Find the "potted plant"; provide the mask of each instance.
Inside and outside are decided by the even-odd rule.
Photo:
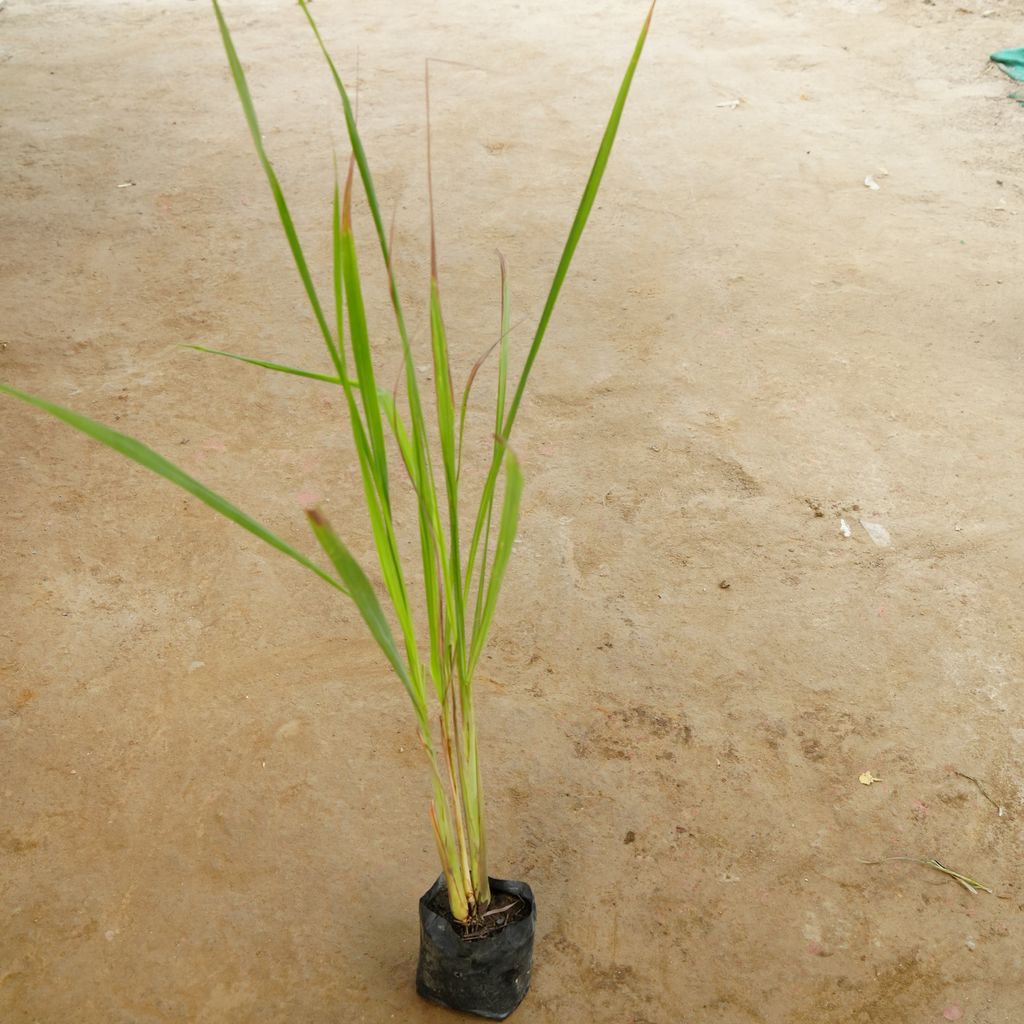
[[[167,479],[311,571],[353,602],[410,698],[433,789],[429,817],[441,865],[441,876],[420,900],[421,945],[416,987],[422,996],[444,1005],[493,1019],[505,1019],[521,1001],[529,987],[536,908],[529,885],[489,877],[473,680],[493,619],[517,529],[523,478],[509,441],[530,375],[576,248],[598,192],[654,10],[649,11],[625,73],[517,383],[511,387],[509,288],[505,263],[501,260],[500,332],[493,346],[474,366],[458,401],[452,379],[438,279],[431,194],[431,264],[429,313],[434,392],[429,402],[422,394],[374,184],[346,89],[304,0],[299,0],[340,94],[352,154],[343,186],[336,172],[332,209],[332,311],[321,302],[279,181],[266,152],[246,78],[218,0],[212,3],[241,107],[334,372],[320,373],[197,346],[200,350],[337,387],[348,416],[383,586],[392,614],[386,614],[374,585],[319,509],[306,510],[311,530],[333,568],[332,573],[144,444],[73,411],[1,383],[0,391],[45,411]],[[388,282],[404,367],[405,403],[377,381],[351,219],[354,173],[356,168],[372,216]],[[490,464],[472,515],[465,517],[462,453],[469,394],[482,362],[496,349],[498,367]],[[392,498],[400,486],[410,487],[417,513],[419,559],[412,568],[401,560]],[[414,617],[413,585],[422,585],[426,627]],[[437,423],[428,429],[428,409]]]

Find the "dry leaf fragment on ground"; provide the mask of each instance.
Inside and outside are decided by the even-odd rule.
[[[954,769],[954,774],[969,781],[973,782],[983,797],[997,809],[997,813],[999,817],[1003,817],[1006,813],[1004,807],[991,797],[984,787],[980,779]]]
[[[869,786],[876,782],[882,781],[880,778],[876,777],[869,771],[862,773],[859,777],[859,782],[864,785]]]
[[[878,865],[893,861],[901,861],[917,863],[941,872],[951,878],[971,893],[977,895],[980,890],[991,894],[993,890],[989,887],[972,878],[947,867],[933,857],[928,859],[904,856],[893,856],[874,860],[861,860],[861,864]]]

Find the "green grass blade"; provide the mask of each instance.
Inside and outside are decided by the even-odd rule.
[[[448,508],[449,544],[448,573],[444,576],[446,605],[453,620],[448,640],[459,665],[464,664],[465,644],[464,605],[461,570],[458,499],[458,474],[455,431],[455,414],[446,336],[441,310],[437,280],[432,275],[430,309],[437,417]]]
[[[336,339],[339,352],[339,361],[345,366],[344,319],[344,282],[341,246],[341,220],[337,158],[335,154],[334,163],[334,175],[332,201],[332,285],[335,309],[336,329]]]
[[[509,336],[511,329],[511,303],[507,261],[499,252],[501,291],[501,322],[499,366],[496,402],[495,435],[500,437],[505,414],[509,355]]]
[[[191,494],[222,515],[313,572],[339,591],[347,592],[344,586],[306,557],[247,514],[142,443],[74,411],[0,383],[0,392],[13,396],[50,414],[171,482]]]
[[[213,354],[274,371],[318,381],[339,385],[341,381],[339,377],[315,372],[256,358],[198,345],[188,345],[183,347],[208,354]],[[357,386],[356,382],[350,382],[353,386]]]
[[[599,190],[607,166],[629,92],[647,37],[654,9],[652,2],[615,100],[614,105],[554,276],[528,355],[501,432],[505,439],[509,438],[531,370],[540,348],[562,287]]]
[[[420,681],[415,636],[390,509],[382,503],[374,473],[373,454],[357,409],[353,389],[346,387],[345,391],[353,433],[353,438],[359,461],[367,512],[372,530],[380,567],[386,587],[403,630],[413,683]]]
[[[366,429],[370,443],[377,487],[383,504],[389,508],[388,471],[387,458],[371,348],[351,219],[351,191],[353,167],[350,163],[343,199],[339,240],[341,269],[348,313],[350,339],[365,416]]]
[[[322,38],[317,25],[304,0],[299,0],[299,4],[309,23],[329,68],[342,103],[350,143],[370,209],[385,263],[390,267],[390,252],[378,201],[364,146],[358,132],[355,116],[349,97],[336,66]]]
[[[648,33],[655,6],[652,2],[617,94],[615,102],[559,262],[521,375],[499,435],[508,442],[518,412],[529,376],[543,340],[560,292],[599,189],[608,162],[631,85]],[[482,490],[468,555],[466,577],[470,577],[484,528],[493,506],[500,467],[505,454],[505,446],[499,445],[496,449]]]
[[[343,374],[342,382],[361,473],[367,510],[373,532],[379,563],[386,587],[403,632],[411,682],[416,691],[422,689],[422,676],[413,621],[392,516],[388,491],[387,458],[383,435],[382,412],[390,421],[406,467],[415,486],[418,478],[418,455],[402,424],[391,396],[376,386],[351,223],[351,166],[343,206],[340,202],[336,173],[332,209],[332,249],[334,293],[338,319],[338,338],[342,338],[343,299],[349,315],[350,336],[359,379],[358,385]],[[355,397],[356,389],[362,395],[365,420],[360,413]],[[343,368],[347,362],[344,346],[339,345],[339,358]]]
[[[496,397],[497,413],[494,430],[495,436],[500,435],[504,416],[508,361],[508,336],[511,330],[509,292],[507,282],[507,265],[503,256],[499,253],[501,276],[501,328],[498,338],[474,363],[467,378],[463,391],[460,409],[458,435],[458,464],[460,477],[465,428],[470,393],[478,373],[495,348],[500,347],[498,384]]]
[[[500,339],[492,344],[474,363],[467,378],[463,391],[460,406],[458,430],[457,459],[457,477],[461,479],[462,456],[469,397],[476,377],[484,363],[499,343]]]
[[[450,501],[457,482],[454,394],[452,382],[450,359],[440,297],[432,175],[432,139],[430,111],[429,63],[424,72],[426,115],[427,177],[430,230],[430,307],[431,337],[439,434]]]
[[[507,262],[503,255],[499,252],[501,305],[500,335],[496,344],[500,344],[498,375],[495,402],[494,446],[501,444],[500,433],[505,414],[509,355],[509,336],[511,329],[511,304]],[[480,618],[485,592],[493,514],[493,498],[487,509],[483,535],[483,550],[481,555],[474,615],[474,624]],[[473,582],[475,550],[473,556],[467,564],[465,585],[466,601],[468,605],[470,588]],[[492,461],[497,452],[492,452]],[[467,394],[470,385],[468,381]]]
[[[342,104],[347,133],[374,224],[388,278],[389,294],[402,344],[413,446],[416,454],[416,480],[422,506],[436,510],[436,493],[430,456],[428,436],[419,391],[411,345],[392,263],[390,247],[364,146],[359,133],[353,109],[346,89],[305,0],[298,0],[312,30],[330,71]]]
[[[430,619],[432,663],[436,663],[435,651],[442,633],[440,619],[446,613],[431,583],[451,589],[450,561],[442,550],[441,524],[428,433],[416,376],[414,358],[392,263],[391,250],[367,157],[348,93],[305,0],[298,0],[328,66],[342,104],[347,133],[374,224],[388,279],[389,293],[401,342],[410,420],[412,459],[405,459],[416,493],[424,565],[432,564],[434,546],[438,546],[439,578],[425,572],[424,582]]]
[[[389,624],[371,583],[360,566],[320,512],[314,509],[306,511],[314,534],[337,571],[370,631],[418,708],[423,704],[422,694],[415,688],[399,653]]]
[[[439,291],[436,278],[432,278],[430,302],[431,336],[439,437],[446,478],[450,489],[457,480],[457,462],[454,403],[447,340],[440,303]]]
[[[428,205],[430,225],[430,300],[429,305],[437,419],[448,508],[449,538],[448,572],[445,578],[445,602],[452,621],[448,642],[458,674],[463,685],[469,684],[465,671],[466,636],[461,566],[458,483],[459,472],[457,451],[455,406],[449,352],[440,299],[432,175],[432,138],[430,112],[429,62],[424,71],[426,123]]]
[[[494,615],[500,590],[511,554],[517,531],[523,486],[523,477],[518,461],[509,449],[505,459],[505,490],[501,515],[498,528],[494,558],[486,588],[486,594],[481,614],[474,624],[468,674],[472,675],[484,646]]]
[[[339,376],[344,374],[338,362],[336,347],[315,287],[286,201],[278,178],[265,149],[255,109],[245,75],[226,22],[223,16],[218,0],[212,0],[215,13],[233,79],[259,160],[269,183],[282,225],[297,268],[315,317]]]
[[[339,377],[306,370],[278,363],[197,345],[187,345],[186,348],[205,353],[217,355],[255,366],[286,374],[337,385],[342,384]],[[391,427],[401,452],[404,461],[412,473],[415,464],[412,443],[405,425],[397,411],[392,395],[383,389],[378,389],[378,401]],[[348,384],[350,388],[359,389],[359,382],[349,379]]]

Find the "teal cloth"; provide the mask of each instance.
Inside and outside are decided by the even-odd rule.
[[[1000,50],[990,55],[990,60],[999,64],[1003,71],[1015,80],[1024,81],[1024,47]]]

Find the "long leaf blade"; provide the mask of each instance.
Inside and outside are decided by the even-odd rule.
[[[315,573],[336,589],[347,592],[344,586],[301,553],[250,516],[141,442],[74,411],[1,383],[0,392],[10,395],[46,412],[164,478],[192,495],[225,517]]]
[[[505,414],[509,353],[509,335],[511,328],[511,304],[507,260],[499,253],[501,293],[501,326],[499,338],[495,344],[501,344],[495,402],[494,446],[501,444],[500,433]],[[474,615],[474,622],[479,618],[484,600],[493,510],[493,491],[487,508],[483,537],[483,548],[480,560],[479,577]],[[466,602],[473,582],[474,567],[471,561],[467,566],[465,584]],[[473,373],[467,385],[463,401],[463,417],[465,413],[466,401]],[[492,460],[498,454],[494,450]]]
[[[233,80],[238,94],[257,155],[271,189],[275,204],[297,269],[318,325],[339,376],[343,374],[334,340],[313,281],[291,214],[278,178],[264,146],[256,112],[243,68],[218,0],[212,0],[215,13]]]
[[[617,94],[615,102],[559,261],[524,368],[512,400],[502,433],[505,438],[509,437],[533,365],[538,353],[574,255],[593,206],[608,163],[626,102],[648,33],[655,6],[652,2]]]
[[[371,633],[416,704],[422,704],[422,695],[417,694],[397,648],[390,626],[371,583],[354,557],[337,535],[319,510],[307,510],[307,516],[315,536],[348,589],[350,595]]]
[[[341,383],[339,377],[306,370],[278,363],[193,344],[184,347],[207,354],[213,354],[263,368],[286,374],[337,385]],[[354,382],[349,382],[354,386],[359,386]]]
[[[514,453],[510,449],[505,456],[505,490],[497,534],[494,558],[486,587],[486,595],[480,615],[474,624],[469,671],[471,676],[482,652],[497,605],[498,598],[512,551],[517,531],[523,486],[523,475]]]
[[[428,435],[415,373],[412,350],[392,262],[391,251],[364,145],[359,133],[353,108],[344,84],[305,0],[299,0],[299,4],[312,30],[330,71],[342,104],[348,137],[373,220],[388,278],[389,293],[402,345],[412,437],[416,459],[415,481],[420,498],[421,512],[436,508],[436,493],[429,451]]]
[[[198,345],[188,345],[184,347],[207,354],[213,354],[269,370],[321,382],[337,385],[341,384],[341,378],[265,360]],[[391,427],[404,461],[412,474],[415,466],[412,445],[405,425],[397,411],[392,395],[383,389],[378,388],[378,400]],[[359,389],[359,381],[348,379],[348,387]]]
[[[358,167],[384,259],[386,264],[390,265],[390,252],[378,201],[363,143],[357,129],[355,115],[349,97],[333,59],[327,49],[318,27],[307,5],[306,0],[299,0],[299,4],[309,23],[330,71],[343,106],[345,120],[354,159]]]
[[[608,162],[631,85],[648,33],[655,6],[652,2],[617,94],[615,102],[553,279],[535,334],[500,434],[508,442],[519,409],[529,376],[542,343],[562,286],[595,200]],[[482,534],[493,505],[500,468],[505,455],[505,446],[497,446],[482,490],[468,555],[466,577],[471,577]]]
[[[382,502],[388,508],[389,500],[387,455],[384,440],[373,359],[351,218],[351,205],[352,167],[350,163],[341,212],[340,237],[340,263],[349,321],[349,333],[365,416],[366,429],[372,452],[375,479]]]

